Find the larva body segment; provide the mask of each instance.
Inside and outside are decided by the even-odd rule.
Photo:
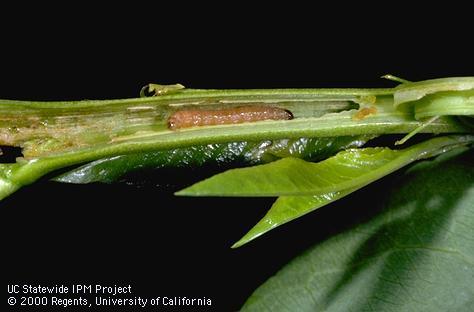
[[[261,121],[266,120],[289,120],[294,118],[290,111],[280,108],[268,106],[242,106],[226,109],[202,110],[195,109],[185,110],[180,110],[173,113],[168,120],[168,125],[169,129],[174,130],[182,128],[201,126],[232,124]]]

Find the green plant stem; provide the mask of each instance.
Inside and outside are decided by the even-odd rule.
[[[101,157],[144,150],[167,149],[202,144],[252,140],[307,137],[319,137],[368,134],[407,133],[423,124],[414,120],[410,111],[398,111],[393,108],[393,97],[388,89],[303,89],[299,90],[186,90],[151,98],[97,101],[59,102],[29,102],[0,100],[0,144],[19,146],[23,147],[25,158],[34,158],[56,154],[89,152],[88,149],[100,150]],[[174,110],[192,107],[217,107],[251,105],[277,105],[291,110],[296,118],[288,121],[268,121],[256,123],[250,127],[244,124],[198,127],[176,131],[172,131],[166,128],[167,119]],[[449,119],[443,119],[432,124],[424,131],[437,133],[454,132],[464,132],[465,128]],[[371,100],[377,108],[377,113],[361,120],[355,120],[353,109]]]
[[[410,88],[411,83],[404,84],[403,88],[385,89],[287,89],[265,90],[198,90],[159,86],[158,90],[160,95],[155,97],[117,100],[62,102],[39,102],[0,100],[0,145],[22,146],[24,158],[18,159],[16,164],[0,164],[0,198],[7,196],[20,187],[31,183],[42,176],[58,169],[118,155],[165,150],[216,143],[302,138],[353,136],[360,135],[375,136],[385,134],[409,133],[425,124],[415,119],[409,105],[403,108],[395,109],[394,94],[406,100],[417,99],[436,91],[436,82],[430,82],[428,87],[424,84],[420,85],[421,91],[413,96],[417,88]],[[167,119],[175,110],[191,108],[218,109],[243,105],[258,105],[277,106],[291,111],[295,119],[289,120],[255,122],[250,128],[247,123],[239,124],[196,127],[175,131],[167,128]],[[455,117],[443,116],[421,129],[424,133],[470,133],[471,129]],[[440,84],[442,90],[464,90],[472,84],[472,79],[442,80]],[[369,114],[357,114],[365,107],[370,107]],[[461,88],[455,83],[462,83]]]

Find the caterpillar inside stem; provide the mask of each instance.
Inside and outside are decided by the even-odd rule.
[[[168,128],[173,130],[190,127],[216,125],[234,124],[267,120],[288,120],[293,119],[293,114],[288,110],[276,107],[266,106],[241,106],[227,109],[199,110],[197,109],[182,110],[178,110],[171,115],[168,120]]]

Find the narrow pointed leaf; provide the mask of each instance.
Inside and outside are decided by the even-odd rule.
[[[278,198],[264,217],[244,236],[231,247],[233,248],[237,248],[253,240],[271,230],[283,224],[293,220],[337,200],[357,190],[359,188],[351,188],[353,189],[344,190],[321,195],[307,196],[282,196]]]
[[[450,136],[435,138],[402,150],[392,150],[388,148],[377,148],[349,149],[318,163],[312,163],[290,157],[265,165],[255,166],[250,168],[232,169],[195,184],[183,190],[176,193],[177,195],[196,196],[271,196],[294,195],[320,195],[366,185],[416,160],[434,156],[456,146],[474,142],[474,136]]]

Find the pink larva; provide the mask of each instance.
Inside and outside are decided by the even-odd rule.
[[[230,124],[234,124],[267,120],[289,120],[294,118],[291,112],[287,110],[275,107],[263,106],[243,106],[229,109],[201,110],[193,109],[176,111],[168,118],[168,127],[173,130],[190,127],[216,125]]]

